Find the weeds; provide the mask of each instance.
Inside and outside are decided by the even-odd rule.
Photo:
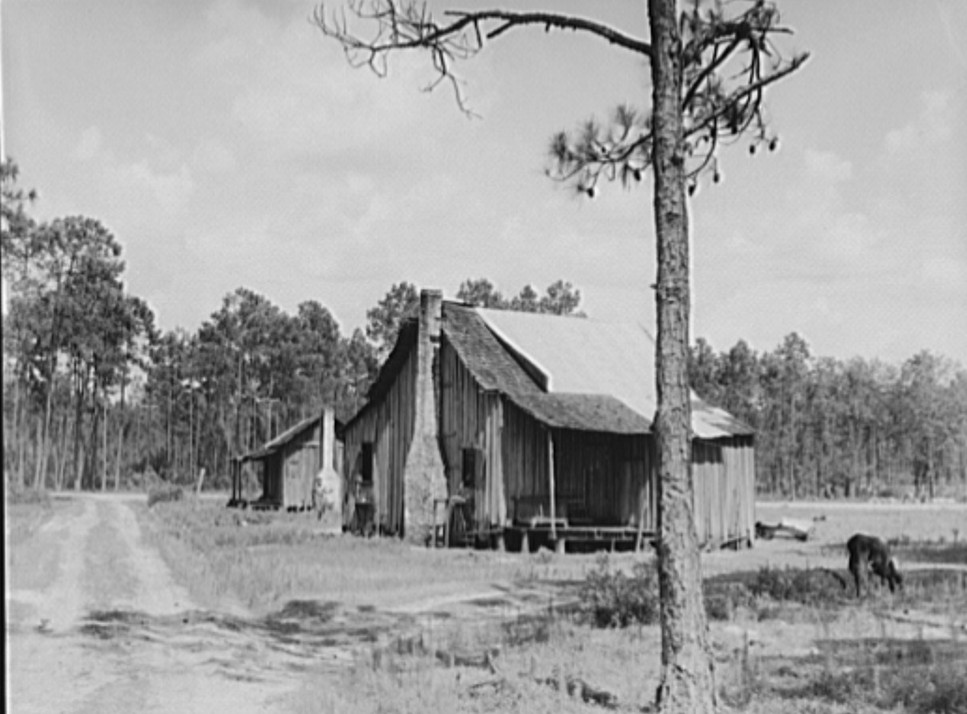
[[[634,564],[630,577],[620,570],[612,570],[607,554],[598,558],[596,566],[588,574],[580,590],[580,598],[583,610],[591,622],[598,627],[626,627],[632,624],[651,624],[657,620],[659,609],[657,575],[652,561],[640,561]]]
[[[893,546],[893,552],[899,560],[901,564],[905,562],[940,563],[967,565],[967,542],[959,541],[955,534],[954,542],[950,543],[940,542],[911,542]],[[954,533],[958,534],[955,528]]]
[[[907,709],[918,714],[962,714],[967,711],[967,666],[942,665],[928,669],[924,672],[916,672],[908,669],[893,673],[893,678],[889,690],[889,702],[901,702]]]
[[[838,662],[834,667],[826,666],[811,680],[799,688],[786,693],[787,698],[821,700],[834,703],[855,705],[861,703],[892,710],[898,705],[911,714],[964,714],[967,710],[967,666],[962,662],[937,665],[899,665],[857,664]]]
[[[9,505],[24,505],[26,506],[33,505],[45,507],[50,507],[50,497],[46,489],[9,487],[5,494],[8,507]]]
[[[704,585],[704,592],[706,612],[710,620],[725,621],[731,621],[739,608],[753,609],[755,605],[755,598],[744,584],[722,581],[706,581]]]
[[[444,711],[571,712],[595,710],[571,694],[571,682],[583,680],[614,694],[625,710],[650,702],[657,682],[660,645],[658,628],[645,626],[656,621],[659,611],[657,578],[652,559],[637,562],[600,555],[577,586],[580,618],[570,619],[551,609],[532,617],[481,619],[465,625],[442,617],[420,633],[387,643],[385,636],[399,634],[392,622],[369,653],[361,655],[350,672],[330,675],[344,680],[309,682],[293,711],[400,712]],[[386,604],[468,593],[499,581],[527,589],[567,575],[567,560],[547,552],[512,557],[477,551],[437,551],[412,548],[394,540],[372,540],[324,536],[313,518],[298,514],[239,511],[189,500],[158,504],[149,513],[174,569],[191,569],[196,585],[218,594],[232,594],[254,609],[279,612],[272,621],[282,626],[313,621],[326,625],[330,601],[340,602],[340,612],[374,607],[373,619]],[[900,648],[891,644],[884,629],[879,638],[842,643],[795,659],[761,660],[748,641],[719,660],[722,699],[728,706],[752,712],[873,712],[885,709],[915,714],[967,712],[967,652],[922,638]],[[855,603],[836,579],[819,569],[763,569],[707,580],[704,589],[709,619],[730,621],[745,607],[754,616],[824,622]],[[877,600],[877,605],[920,607],[931,601],[957,612],[965,592],[962,572],[937,570],[912,572],[903,594]],[[958,549],[930,545],[942,558],[960,558]],[[498,650],[494,667],[480,665],[482,654]],[[878,608],[860,607],[871,619]]]
[[[148,493],[147,504],[149,508],[158,503],[174,502],[183,500],[184,496],[183,490],[179,487],[171,485],[157,487],[151,488]]]
[[[795,602],[816,607],[827,607],[844,599],[844,593],[841,583],[822,570],[793,568],[779,569],[765,567],[760,569],[750,587],[751,593],[756,597],[768,596],[771,600],[786,602]]]
[[[403,604],[411,600],[462,593],[499,581],[518,581],[534,568],[530,558],[508,560],[495,553],[459,550],[415,549],[395,539],[366,539],[325,533],[311,514],[264,511],[241,511],[188,498],[180,502],[160,503],[150,509],[149,532],[167,561],[195,596],[208,603],[229,597],[254,610],[264,613],[295,597],[307,594],[341,602],[349,606]]]
[[[720,684],[720,694],[724,702],[733,707],[742,708],[746,707],[750,702],[763,688],[757,660],[750,656],[750,644],[748,632],[746,632],[736,666],[725,670],[726,682]]]
[[[11,491],[7,493],[7,502],[5,512],[5,529],[8,546],[18,545],[32,536],[53,514],[53,506],[49,497],[45,491],[35,491],[26,490]]]

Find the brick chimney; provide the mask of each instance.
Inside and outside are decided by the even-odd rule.
[[[327,511],[334,514],[332,518],[327,519],[327,525],[336,533],[341,532],[342,515],[340,511],[343,502],[342,493],[342,478],[335,465],[335,423],[334,412],[332,408],[326,407],[323,411],[321,418],[320,453],[320,470],[317,478],[321,481],[322,493]]]
[[[414,430],[404,468],[404,534],[407,541],[423,544],[432,536],[433,522],[433,499],[446,497],[447,491],[444,464],[440,449],[439,434],[438,367],[437,363],[442,319],[442,292],[438,290],[422,290],[420,298],[419,330],[417,344],[417,371],[415,389],[415,409]]]

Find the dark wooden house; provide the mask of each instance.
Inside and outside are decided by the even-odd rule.
[[[329,408],[320,413],[297,423],[256,450],[245,455],[239,460],[233,474],[233,490],[231,504],[242,503],[241,466],[251,462],[260,474],[262,492],[257,500],[243,504],[256,508],[301,510],[313,508],[313,488],[318,477],[333,494],[337,504],[341,502],[342,479],[340,474],[343,459],[342,444],[336,433],[340,426]]]
[[[480,309],[444,300],[438,291],[422,292],[420,317],[403,323],[396,344],[369,393],[368,403],[344,427],[344,471],[382,533],[423,537],[440,523],[441,505],[449,505],[449,525],[469,536],[513,544],[549,538],[559,546],[584,540],[633,543],[653,535],[657,528],[655,449],[650,420],[654,414],[654,342],[639,324]],[[694,511],[700,543],[751,543],[754,536],[754,451],[752,431],[727,413],[692,396]]]

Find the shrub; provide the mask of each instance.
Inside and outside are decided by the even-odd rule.
[[[864,693],[873,691],[873,678],[871,670],[857,669],[845,672],[823,669],[817,678],[805,687],[801,694],[811,699],[821,699],[833,702],[844,704],[861,700]]]
[[[910,711],[919,714],[958,714],[967,711],[967,668],[961,664],[954,663],[911,669],[905,672],[895,672],[890,681],[886,698],[893,703],[900,702]]]
[[[581,609],[596,627],[626,627],[632,624],[650,624],[656,621],[659,611],[659,602],[656,571],[652,562],[639,562],[634,565],[630,576],[619,570],[612,570],[607,555],[602,555],[595,566],[588,574],[580,590]]]
[[[750,607],[753,603],[753,598],[746,586],[741,583],[728,583],[716,584],[706,581],[705,586],[705,607],[709,619],[726,621],[731,620],[737,607]]]
[[[829,605],[842,599],[844,595],[842,585],[828,574],[821,570],[809,569],[780,569],[763,567],[758,572],[750,587],[751,592],[755,597],[767,596],[777,601],[790,601],[817,606]]]
[[[15,487],[8,490],[6,494],[7,503],[11,505],[41,505],[46,507],[50,505],[50,497],[46,489],[20,488]]]
[[[155,503],[165,502],[170,502],[181,501],[184,497],[184,492],[180,487],[174,486],[164,486],[151,489],[148,494],[147,504],[150,509]]]

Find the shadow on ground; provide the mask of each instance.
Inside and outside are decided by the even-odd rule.
[[[269,681],[296,672],[341,671],[363,657],[378,656],[379,651],[404,652],[428,652],[442,658],[474,658],[487,640],[507,644],[541,640],[546,634],[548,621],[574,610],[573,583],[544,584],[539,588],[499,587],[493,596],[457,601],[432,609],[403,612],[379,610],[371,606],[347,607],[338,602],[306,599],[288,601],[282,608],[263,617],[247,618],[234,615],[195,610],[162,616],[121,609],[89,611],[78,630],[91,646],[143,652],[153,646],[184,666],[201,667],[237,681]],[[465,653],[457,643],[467,644]]]

